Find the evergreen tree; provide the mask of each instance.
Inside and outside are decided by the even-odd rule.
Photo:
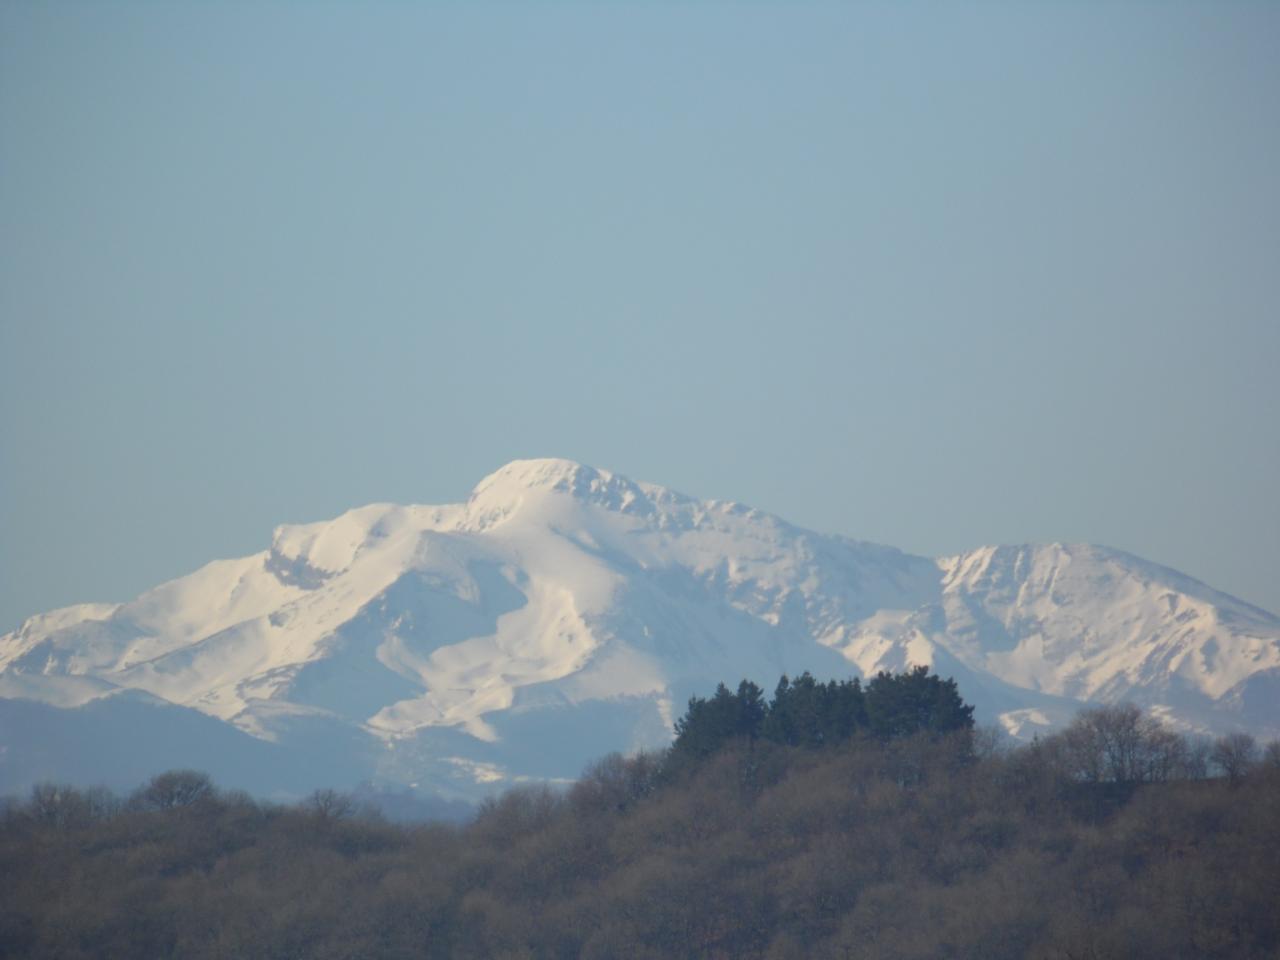
[[[690,698],[687,713],[675,723],[676,737],[672,752],[681,757],[696,759],[710,755],[727,742],[736,738],[754,739],[759,735],[766,716],[766,708],[761,689],[751,681],[742,680],[736,693],[731,693],[722,682],[718,685],[714,695],[709,699],[694,697]]]
[[[883,739],[905,736],[918,732],[940,733],[973,728],[973,707],[966,705],[959,695],[955,681],[951,679],[944,680],[930,673],[928,666],[917,666],[901,674],[879,673],[868,685],[865,695],[866,714],[871,731]]]
[[[819,684],[807,671],[793,682],[784,676],[778,684],[762,730],[765,739],[791,746],[818,747],[847,739],[867,723],[861,683],[857,679]]]
[[[736,735],[746,737],[753,740],[760,736],[767,713],[767,706],[762,689],[751,681],[745,679],[740,682],[736,696],[738,714]]]
[[[867,726],[866,706],[860,680],[854,678],[847,681],[830,681],[824,689],[823,740],[827,743],[841,742],[853,736],[857,730]]]
[[[766,703],[760,688],[750,680],[742,680],[734,694],[721,682],[711,698],[691,697],[686,714],[676,722],[672,757],[677,767],[706,758],[734,739],[762,739],[785,746],[815,749],[848,740],[860,730],[869,729],[884,740],[921,731],[939,733],[973,728],[972,708],[962,703],[953,680],[943,681],[923,666],[899,675],[881,673],[864,689],[859,679],[819,683],[808,671],[793,680],[784,675],[779,679],[772,701]]]
[[[766,739],[776,743],[791,744],[795,742],[794,728],[795,724],[792,715],[793,702],[790,696],[790,681],[787,675],[783,674],[776,685],[773,698],[768,708],[763,728],[763,734]]]

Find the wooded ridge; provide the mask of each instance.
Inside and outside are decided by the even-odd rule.
[[[318,791],[300,806],[276,806],[219,790],[199,772],[174,771],[155,778],[128,798],[46,784],[7,806],[0,821],[0,955],[18,957],[611,958],[878,958],[1275,957],[1280,938],[1280,745],[1261,749],[1244,735],[1204,743],[1173,734],[1131,706],[1085,711],[1062,733],[1019,748],[1002,747],[988,731],[976,731],[952,684],[918,670],[859,683],[783,679],[768,703],[754,684],[692,700],[669,751],[599,759],[571,788],[522,787],[493,798],[466,825],[391,825],[335,791]]]

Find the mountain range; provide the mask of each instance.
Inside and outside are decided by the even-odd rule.
[[[515,460],[479,482],[465,503],[440,506],[369,505],[326,522],[278,527],[267,550],[241,559],[216,561],[123,604],[83,604],[36,616],[0,639],[0,793],[17,792],[42,779],[127,786],[167,766],[204,768],[222,783],[271,797],[360,782],[466,800],[517,781],[573,779],[594,756],[666,744],[688,697],[746,677],[769,689],[780,675],[865,676],[922,663],[955,680],[979,718],[1022,740],[1058,727],[1083,705],[1132,700],[1181,731],[1213,735],[1243,729],[1265,739],[1280,736],[1280,618],[1177,572],[1106,546],[1059,544],[985,547],[940,559],[804,529],[738,503],[698,499],[569,460]]]

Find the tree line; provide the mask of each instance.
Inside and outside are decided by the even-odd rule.
[[[523,787],[495,796],[464,825],[387,823],[342,792],[318,791],[301,804],[278,806],[219,789],[198,771],[170,771],[127,796],[44,784],[0,811],[0,957],[50,957],[579,958],[879,958],[1276,957],[1280,940],[1280,745],[1261,746],[1242,734],[1205,742],[1173,734],[1130,705],[1085,711],[1062,732],[1013,748],[974,726],[952,683],[912,670],[859,684],[799,678],[780,683],[769,701],[748,684],[691,700],[670,750],[599,759],[570,788]]]

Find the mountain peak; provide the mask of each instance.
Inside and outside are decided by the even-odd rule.
[[[550,488],[571,490],[580,485],[589,485],[592,481],[613,479],[613,474],[572,460],[561,458],[514,459],[482,479],[474,488],[473,497],[495,488],[509,488],[516,487],[526,489]]]
[[[512,461],[486,477],[474,488],[468,502],[469,511],[487,524],[512,513],[532,495],[556,494],[566,496],[580,503],[641,517],[648,517],[690,502],[684,496],[661,486],[635,481],[622,475],[566,459],[545,458]]]

